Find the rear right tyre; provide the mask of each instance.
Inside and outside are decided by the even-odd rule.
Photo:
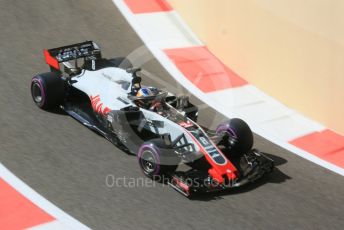
[[[116,57],[118,58],[109,59],[109,60],[113,65],[113,67],[117,67],[125,70],[128,69],[133,68],[133,65],[132,64],[127,58],[123,57]]]

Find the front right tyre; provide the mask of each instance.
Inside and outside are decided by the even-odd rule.
[[[240,157],[247,153],[252,149],[253,145],[253,134],[250,128],[246,122],[238,118],[234,118],[219,125],[216,130],[217,134],[223,137],[222,142],[225,147],[225,153],[227,157]]]

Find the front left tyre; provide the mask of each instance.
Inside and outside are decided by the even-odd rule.
[[[31,81],[31,93],[33,100],[38,107],[45,110],[56,108],[62,103],[65,95],[64,88],[64,82],[61,78],[58,73],[49,72],[34,76]]]
[[[159,139],[153,139],[153,140],[143,143],[138,151],[137,156],[138,162],[141,169],[144,174],[148,177],[154,180],[163,182],[165,178],[168,178],[171,174],[175,172],[180,162],[180,158],[174,152],[170,147],[165,144],[163,140]]]

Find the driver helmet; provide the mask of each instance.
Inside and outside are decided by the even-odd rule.
[[[143,88],[139,89],[136,95],[138,97],[145,97],[152,96],[156,95],[156,89],[149,87],[141,87]]]

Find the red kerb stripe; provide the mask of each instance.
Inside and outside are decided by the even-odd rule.
[[[242,86],[248,83],[233,71],[225,65],[213,54],[204,46],[198,46],[196,47],[181,48],[173,49],[169,49],[165,50],[165,52],[169,58],[173,61],[176,66],[184,75],[190,81],[201,90],[204,92],[210,92],[230,88]]]
[[[126,3],[129,8],[134,14],[147,13],[159,12],[172,11],[173,9],[167,2],[166,0],[125,0],[124,2]]]
[[[336,133],[330,130],[326,130],[319,132],[315,132],[304,136],[291,141],[290,142],[291,144],[317,156],[322,159],[334,164],[340,167],[344,168],[344,136]]]
[[[12,230],[17,229],[22,229],[31,227],[46,223],[54,220],[54,218],[38,207],[18,192],[12,187],[4,181],[5,180],[0,179],[0,229]]]

